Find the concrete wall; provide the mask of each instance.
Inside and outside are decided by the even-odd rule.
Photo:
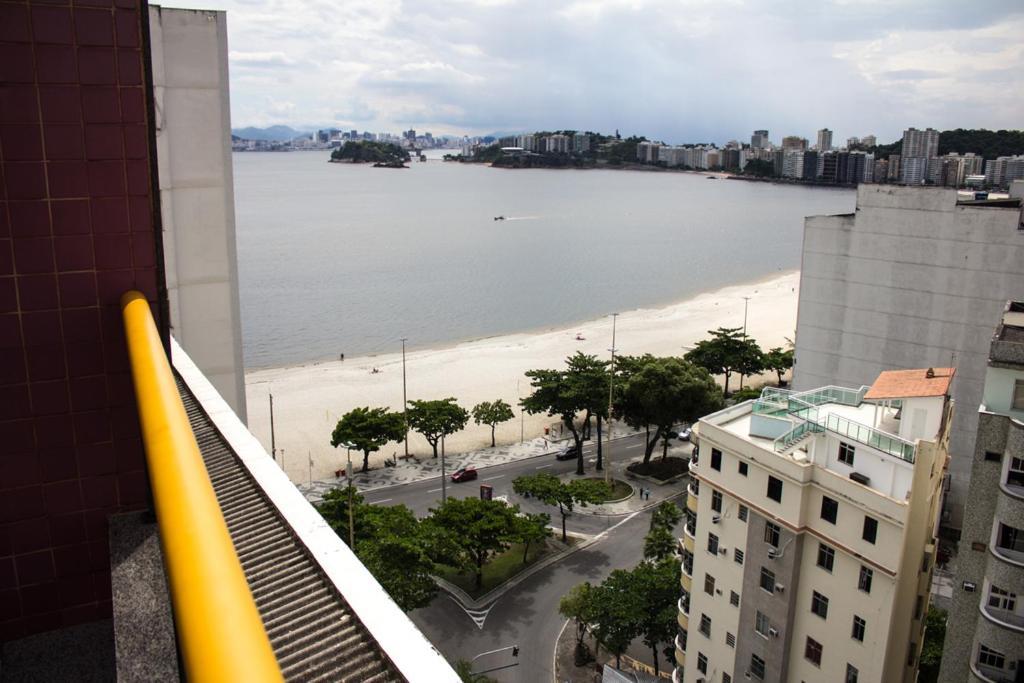
[[[173,335],[244,422],[246,414],[237,271],[229,108],[226,18],[225,12],[170,9],[150,6],[150,18],[159,177],[163,224],[165,265]]]
[[[951,490],[948,498],[949,526],[959,530],[970,473],[970,460],[977,424],[976,406],[980,403],[992,330],[999,320],[1006,300],[1024,298],[1024,231],[1018,230],[1020,209],[956,205],[956,191],[951,189],[860,185],[855,215],[806,218],[793,387],[803,390],[828,384],[855,385],[871,383],[881,370],[956,365],[953,398],[966,409],[956,411],[951,446]]]
[[[984,389],[983,402],[987,410],[1006,414],[1024,422],[1024,410],[1012,410],[1012,399],[1016,381],[1022,379],[1021,371],[1007,368],[989,367],[987,372],[986,381]]]

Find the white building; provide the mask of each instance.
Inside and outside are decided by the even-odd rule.
[[[832,148],[832,142],[833,132],[826,128],[817,131],[817,138],[816,149],[820,152],[830,151]]]
[[[637,160],[646,163],[656,163],[659,159],[659,149],[662,145],[654,142],[644,141],[637,144]]]
[[[572,140],[569,136],[561,134],[554,134],[545,138],[545,152],[552,153],[567,154],[571,152],[572,144]]]
[[[1018,156],[1003,156],[987,162],[985,172],[987,186],[1000,188],[1008,187],[1013,180],[1024,179],[1024,155]]]
[[[782,176],[792,178],[802,178],[804,170],[804,157],[805,153],[802,151],[787,151],[784,156]]]
[[[757,401],[748,401],[702,418],[698,424],[699,460],[691,463],[685,526],[676,660],[686,681],[845,681],[849,683],[913,683],[922,641],[935,548],[935,536],[950,414],[949,390],[952,368],[882,372],[872,385],[854,389],[831,386],[800,393],[767,387]]]
[[[924,157],[906,157],[904,156],[901,161],[901,183],[908,185],[922,185],[925,181],[927,177],[928,167],[928,159]]]
[[[939,132],[931,128],[921,131],[914,128],[909,128],[903,133],[901,153],[901,163],[902,169],[901,182],[910,185],[921,185],[927,176],[928,159],[938,157]]]

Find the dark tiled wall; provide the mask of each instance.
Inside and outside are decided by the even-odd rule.
[[[142,21],[147,10],[142,0],[0,1],[0,641],[110,615],[111,607],[107,519],[111,513],[144,507],[147,496],[141,443],[118,303],[122,292],[136,287],[156,302],[159,278],[152,184]]]

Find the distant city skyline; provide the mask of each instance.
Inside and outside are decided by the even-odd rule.
[[[541,0],[438,0],[434,2],[347,0],[341,4],[284,0],[187,0],[177,4],[228,11],[233,127],[283,125],[307,130],[329,126],[377,131],[430,130],[436,135],[470,135],[564,128],[642,135],[671,142],[747,140],[755,129],[770,129],[776,141],[790,134],[814,140],[819,129],[828,127],[838,140],[875,134],[880,142],[896,141],[906,127],[1017,129],[1024,106],[1024,54],[1018,37],[1024,33],[1024,8],[1011,0],[982,0],[965,13],[961,4],[916,1],[885,3],[782,4],[769,8],[734,2],[643,0],[580,0],[555,4]]]

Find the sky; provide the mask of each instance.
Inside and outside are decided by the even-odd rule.
[[[838,144],[852,136],[877,135],[880,143],[894,141],[906,127],[1018,129],[1024,121],[1024,3],[1017,0],[586,0],[185,0],[172,6],[227,10],[233,127],[285,124],[305,131],[327,126],[389,133],[406,129],[452,135],[568,129],[643,135],[672,144],[748,140],[753,129],[768,129],[773,142],[793,133],[814,140],[817,129],[830,127]]]

